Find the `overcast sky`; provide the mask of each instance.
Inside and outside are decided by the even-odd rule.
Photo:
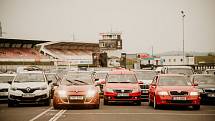
[[[159,53],[169,51],[182,51],[182,17],[180,11],[184,10],[186,15],[185,20],[185,51],[201,51],[199,52],[211,51],[215,52],[215,0],[0,0],[0,19],[4,33],[4,37],[29,39],[52,40],[73,40],[73,32],[77,41],[98,42],[99,38],[99,33],[104,32],[114,31],[122,32],[123,44],[123,51],[128,53],[151,52],[151,47],[154,46],[154,52]]]

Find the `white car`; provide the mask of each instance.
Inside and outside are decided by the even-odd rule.
[[[9,82],[10,82],[14,79],[15,75],[16,74],[0,74],[0,101],[7,101],[8,99],[8,89],[10,86]]]
[[[8,90],[8,107],[15,106],[16,104],[23,103],[42,103],[47,106],[50,105],[50,88],[49,83],[51,83],[51,81],[48,81],[45,76],[44,72],[40,71],[27,71],[19,73],[18,73],[12,82],[10,87]]]

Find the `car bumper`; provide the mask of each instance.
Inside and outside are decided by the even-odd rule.
[[[109,100],[107,101],[114,102],[126,102],[133,101],[131,102],[136,101],[140,101],[141,99],[141,93],[140,92],[136,93],[129,93],[129,95],[127,96],[118,96],[118,93],[106,93],[108,92],[104,93],[104,98],[107,98]]]
[[[25,97],[13,95],[9,95],[8,98],[9,100],[14,101],[21,103],[35,103],[47,100],[48,98],[49,100],[49,95],[45,94],[41,95],[37,95],[33,97]]]
[[[96,97],[88,98],[84,97],[83,99],[79,100],[70,99],[69,96],[64,98],[56,96],[53,97],[53,103],[60,105],[65,105],[63,106],[70,105],[93,105],[100,104],[100,100],[99,95],[96,95]]]
[[[158,105],[174,105],[178,106],[176,105],[183,106],[181,105],[186,106],[200,105],[200,97],[198,96],[185,96],[185,99],[181,100],[179,99],[175,100],[173,97],[175,96],[158,96],[157,94],[156,99],[157,106]],[[177,97],[179,97],[178,95]]]
[[[4,101],[8,100],[8,92],[0,92],[0,101]]]
[[[201,101],[204,102],[215,102],[215,93],[203,93],[199,96],[201,96]]]

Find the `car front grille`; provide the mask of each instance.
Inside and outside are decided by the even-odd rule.
[[[0,92],[8,92],[8,89],[0,89]]]
[[[170,94],[173,95],[188,95],[188,92],[186,91],[170,91]]]
[[[171,103],[180,104],[191,104],[192,102],[192,100],[167,100],[167,103]]]
[[[149,89],[149,85],[140,85],[140,88],[143,89]]]
[[[30,88],[29,92],[27,89],[28,88],[23,88],[25,89],[21,88],[16,89],[19,90],[23,92],[24,93],[32,93],[37,90],[39,90],[39,88],[32,88],[34,89]]]
[[[119,93],[131,93],[133,91],[131,90],[120,90],[116,89],[115,91],[114,89],[114,92]]]
[[[120,97],[116,96],[113,98],[118,99],[132,99],[132,96],[126,96]]]
[[[215,88],[214,90],[210,89],[205,89],[204,91],[207,93],[215,93]]]

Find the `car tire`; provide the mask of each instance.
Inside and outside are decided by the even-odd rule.
[[[44,102],[45,107],[46,106],[50,106],[51,99],[46,99]]]
[[[95,104],[94,107],[94,109],[99,109],[100,108],[100,104]]]
[[[109,103],[107,97],[104,96],[104,105],[108,105]]]
[[[157,105],[156,98],[154,95],[153,106],[154,107],[152,108],[157,109],[160,107]]]
[[[135,102],[137,106],[140,106],[141,104],[141,100]]]
[[[194,105],[193,108],[195,110],[200,110],[200,105]]]
[[[150,106],[154,105],[153,104],[151,101],[150,95],[149,94],[148,105]]]
[[[15,105],[15,101],[9,100],[8,98],[8,107],[14,107]]]

